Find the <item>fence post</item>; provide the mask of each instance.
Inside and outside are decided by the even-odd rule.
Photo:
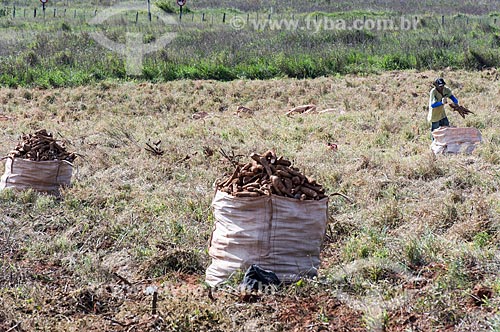
[[[55,19],[56,15],[56,8],[54,8],[53,12],[53,16]]]
[[[35,19],[37,14],[37,10],[35,7],[34,9],[34,17]]]
[[[223,13],[222,23],[224,24],[226,19],[226,13]]]
[[[147,1],[148,15],[148,19],[150,23],[152,21],[152,17],[151,10],[150,0]]]
[[[138,20],[139,14],[140,13],[136,12],[135,22],[136,26],[138,24]]]
[[[441,20],[442,25],[446,24],[445,23],[445,17],[443,14]]]
[[[64,18],[66,15],[66,10],[67,10],[65,7],[63,14]]]
[[[13,18],[15,18],[16,12],[16,8],[14,4],[13,11]]]
[[[202,13],[202,22],[206,21],[205,20],[205,13]]]

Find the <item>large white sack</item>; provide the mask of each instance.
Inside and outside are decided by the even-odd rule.
[[[256,264],[264,269],[273,271],[284,282],[294,281],[304,276],[312,277],[316,275],[320,264],[320,252],[325,232],[327,220],[328,199],[303,201],[274,195],[249,198],[238,198],[223,192],[217,192],[212,203],[215,219],[215,228],[212,235],[209,251],[212,261],[206,272],[206,282],[213,287],[224,281],[236,271],[245,270],[252,264]]]
[[[445,127],[440,127],[432,132],[434,139],[431,145],[431,149],[435,154],[452,153],[463,153],[470,154],[482,140],[482,136],[479,130],[475,128],[471,128],[467,127],[463,128]]]
[[[19,158],[7,158],[5,165],[5,171],[0,180],[0,191],[6,188],[21,189],[19,190],[32,189],[38,191],[59,195],[59,190],[61,186],[69,186],[71,181],[73,167],[71,163],[63,160],[43,161],[35,161]]]

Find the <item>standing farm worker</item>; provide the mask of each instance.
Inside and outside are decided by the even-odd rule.
[[[428,121],[431,122],[431,132],[438,128],[442,126],[449,126],[449,121],[447,117],[445,112],[444,105],[448,103],[448,97],[453,103],[458,105],[458,100],[452,93],[451,89],[447,87],[445,82],[443,78],[438,78],[433,82],[434,88],[430,92],[429,106],[429,110],[427,118]]]

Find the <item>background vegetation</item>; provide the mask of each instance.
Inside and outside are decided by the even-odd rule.
[[[33,18],[34,5],[24,1],[4,2],[4,16],[0,15],[0,84],[6,86],[35,86],[46,87],[75,86],[106,79],[126,79],[125,59],[95,42],[88,33],[99,30],[116,42],[125,43],[125,31],[142,33],[144,43],[150,43],[166,32],[177,32],[177,38],[163,50],[147,55],[144,60],[143,79],[155,82],[163,82],[178,79],[212,79],[228,81],[241,78],[262,79],[287,77],[308,78],[351,73],[375,73],[387,70],[417,69],[422,70],[447,68],[475,70],[497,66],[499,62],[500,22],[497,18],[498,0],[473,5],[466,1],[452,4],[444,2],[438,6],[430,2],[372,1],[355,5],[345,2],[289,2],[286,6],[279,2],[248,2],[238,1],[216,6],[208,1],[190,2],[181,25],[167,25],[155,18],[149,23],[146,12],[140,12],[136,23],[136,11],[114,16],[99,26],[88,24],[91,18],[106,8],[102,2],[84,6],[81,2],[52,1],[44,18],[38,5],[38,17]],[[264,26],[269,19],[274,22],[293,19],[299,22],[299,27],[305,28],[305,20],[345,19],[349,27],[353,20],[393,19],[397,28],[402,16],[409,20],[418,19],[417,29],[391,31],[323,29],[316,33],[308,29],[288,30]],[[172,2],[162,0],[154,3],[170,12],[179,10]],[[239,31],[230,25],[235,15],[242,19],[245,26]]]

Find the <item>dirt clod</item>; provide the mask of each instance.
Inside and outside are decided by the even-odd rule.
[[[493,297],[493,292],[492,288],[484,286],[484,285],[477,284],[473,289],[471,296],[471,297],[473,301],[476,306],[479,306],[485,303],[485,300],[487,300]]]

